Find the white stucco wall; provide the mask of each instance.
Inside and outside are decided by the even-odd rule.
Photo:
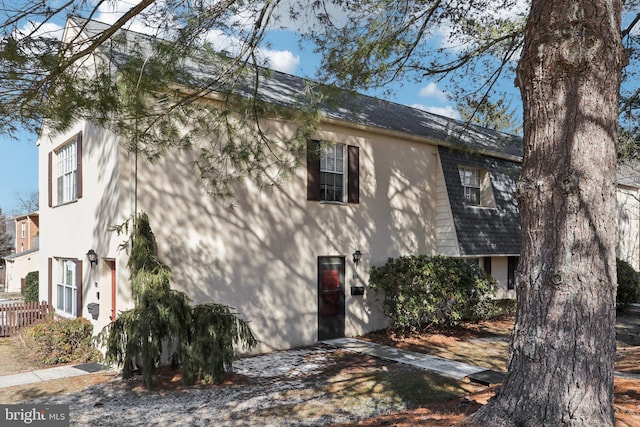
[[[640,268],[640,191],[638,188],[625,186],[618,186],[617,196],[618,218],[618,222],[616,256],[628,262],[637,270]]]
[[[122,308],[129,304],[126,281],[128,274],[124,260],[116,246],[125,239],[108,229],[125,221],[127,215],[120,210],[118,146],[114,137],[108,132],[99,129],[86,122],[81,122],[62,134],[50,136],[45,131],[39,140],[40,236],[40,300],[48,300],[48,279],[49,259],[53,259],[52,284],[52,304],[56,304],[56,284],[61,278],[56,260],[64,258],[81,260],[83,267],[82,271],[83,291],[82,316],[91,319],[87,309],[89,303],[100,303],[100,317],[92,321],[96,333],[109,323],[108,315],[110,308],[111,281],[104,277],[105,259],[118,259],[118,287],[123,290],[118,296]],[[80,199],[57,207],[54,193],[52,208],[48,204],[48,155],[75,136],[78,132],[82,132],[82,175],[83,193]],[[86,255],[90,248],[98,253],[100,260],[96,266],[91,266]],[[55,171],[53,185],[55,189]]]
[[[12,258],[6,262],[6,292],[17,293],[21,292],[21,280],[25,278],[27,274],[33,271],[39,271],[39,251],[31,252]]]
[[[193,159],[184,154],[167,156],[155,165],[140,161],[138,171],[138,207],[149,214],[152,228],[158,241],[161,256],[172,268],[175,278],[175,287],[184,291],[197,303],[216,301],[232,306],[251,326],[261,343],[256,351],[261,352],[315,343],[317,339],[318,312],[317,293],[318,256],[342,256],[346,258],[346,335],[352,336],[387,325],[373,294],[367,289],[364,296],[350,296],[350,285],[355,284],[367,285],[370,265],[384,263],[388,257],[418,253],[434,253],[436,244],[435,236],[437,149],[419,142],[392,140],[388,137],[332,124],[323,126],[317,138],[360,147],[360,204],[334,204],[306,201],[306,165],[302,165],[288,181],[260,191],[248,182],[237,187],[232,207],[211,197],[204,192],[191,164]],[[357,248],[363,253],[357,279],[353,279],[354,271],[351,255]]]

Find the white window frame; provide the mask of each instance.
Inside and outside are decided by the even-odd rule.
[[[23,222],[21,224],[21,238],[26,238],[26,224],[27,223]]]
[[[57,194],[57,204],[59,205],[71,202],[77,200],[78,196],[77,191],[77,170],[78,166],[77,151],[77,138],[59,148],[55,153],[56,159],[56,172]]]
[[[324,202],[345,203],[348,189],[347,186],[347,165],[346,144],[322,142],[321,145],[320,171],[320,200]]]
[[[56,284],[56,310],[61,314],[66,316],[75,317],[77,316],[77,276],[76,269],[77,265],[75,260],[67,259],[58,259],[58,280]]]
[[[476,206],[482,206],[482,174],[480,169],[469,167],[459,166],[459,173],[463,190],[464,201],[469,205]]]

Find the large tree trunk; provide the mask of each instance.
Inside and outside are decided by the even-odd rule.
[[[523,55],[519,63],[517,79],[524,103],[524,161],[518,193],[522,227],[522,254],[517,281],[518,305],[507,376],[497,395],[469,421],[479,425],[496,426],[614,426],[613,375],[615,348],[615,302],[616,280],[615,246],[616,228],[616,153],[618,102],[623,53],[620,37],[621,0],[533,0],[527,25]]]

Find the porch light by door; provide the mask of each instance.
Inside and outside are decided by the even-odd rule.
[[[92,269],[95,263],[97,266],[98,260],[98,254],[92,249],[90,249],[86,254],[91,266]]]
[[[357,267],[361,259],[362,255],[361,251],[357,249],[356,249],[352,255],[353,257],[353,262],[356,266]]]

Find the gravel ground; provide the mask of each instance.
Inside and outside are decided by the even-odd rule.
[[[79,392],[32,401],[32,403],[57,404],[69,404],[71,425],[88,426],[277,426],[317,426],[353,421],[407,408],[401,400],[380,398],[380,393],[370,398],[363,393],[352,399],[340,399],[340,393],[335,394],[327,389],[327,384],[336,380],[335,375],[327,375],[326,371],[337,352],[345,352],[325,345],[315,346],[243,359],[234,362],[234,372],[248,378],[243,384],[218,387],[192,388],[155,392],[128,387],[120,380],[95,385]]]

